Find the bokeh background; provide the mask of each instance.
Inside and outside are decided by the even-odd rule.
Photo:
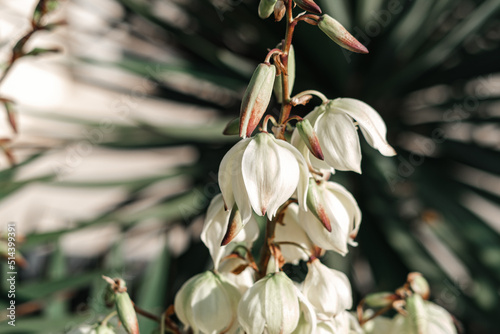
[[[48,16],[48,21],[66,20],[67,24],[53,31],[36,33],[28,46],[61,48],[64,52],[19,60],[0,86],[0,96],[14,100],[19,133],[13,133],[1,109],[0,131],[3,147],[11,150],[17,163],[12,167],[5,155],[0,155],[0,217],[3,232],[9,222],[16,223],[19,249],[28,264],[18,272],[16,328],[6,325],[4,310],[8,304],[6,279],[0,281],[0,333],[62,333],[99,320],[107,313],[101,297],[105,284],[100,275],[124,277],[136,304],[158,315],[171,303],[179,286],[192,275],[211,267],[208,251],[200,241],[203,214],[211,198],[218,193],[217,172],[221,158],[238,138],[221,136],[225,123],[239,114],[239,103],[254,68],[283,37],[285,24],[257,18],[257,0],[65,0],[58,10]],[[357,97],[376,107],[388,125],[388,138],[399,154],[392,158],[382,157],[363,141],[363,175],[339,172],[333,177],[355,194],[364,215],[358,245],[345,258],[329,253],[324,261],[350,276],[357,301],[369,292],[393,290],[403,284],[409,271],[420,271],[431,283],[432,299],[455,315],[467,334],[498,333],[500,314],[500,57],[500,2],[496,0],[317,0],[323,11],[336,18],[371,51],[369,55],[358,55],[342,51],[315,27],[300,23],[294,39],[297,61],[297,79],[294,92],[315,88],[330,97]],[[28,30],[36,0],[4,0],[0,2],[0,42],[2,62],[6,62],[15,43]],[[150,333],[157,324],[141,317],[141,332]],[[306,271],[303,265],[286,269],[298,280]],[[3,259],[0,278],[8,271]],[[271,102],[271,113],[277,112],[275,100]],[[309,108],[298,109],[303,115]]]

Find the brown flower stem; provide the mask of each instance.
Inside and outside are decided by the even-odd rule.
[[[288,56],[291,46],[292,42],[293,34],[297,21],[293,19],[292,9],[293,7],[293,0],[288,0],[286,4],[287,5],[286,22],[286,32],[285,41],[283,44],[283,54],[281,57],[284,68],[288,70]],[[290,91],[289,86],[288,73],[284,73],[281,77],[282,77],[282,86],[283,102],[280,114],[279,120],[279,124],[285,124],[285,122],[288,118],[290,114],[292,107],[290,100]],[[286,128],[282,127],[282,134]]]
[[[134,303],[134,308],[137,313],[147,318],[157,322],[160,323],[162,322],[162,317],[159,317],[142,309],[139,307]],[[171,331],[176,334],[181,334],[180,330],[178,329],[176,325],[171,322],[168,318],[168,313],[164,318],[164,323],[170,331]]]

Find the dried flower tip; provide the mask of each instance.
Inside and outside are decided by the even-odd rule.
[[[270,100],[273,88],[276,72],[276,67],[273,65],[261,63],[254,72],[243,98],[240,113],[240,129],[239,133],[242,138],[250,137],[257,126],[266,110]]]
[[[259,4],[258,10],[258,14],[260,18],[265,19],[267,18],[273,13],[277,0],[261,0]]]
[[[324,13],[321,17],[318,23],[318,27],[331,39],[340,46],[344,48],[353,52],[367,54],[368,52],[367,48],[363,45],[354,37],[336,20],[330,16]]]
[[[281,21],[284,16],[286,13],[286,7],[283,1],[284,0],[278,0],[274,8],[274,14],[276,23],[277,22]]]
[[[310,151],[315,157],[321,160],[325,160],[319,143],[319,140],[309,120],[305,119],[299,122],[298,122],[296,126],[302,139],[303,139]]]
[[[294,0],[294,1],[301,9],[317,14],[322,14],[321,8],[312,0]]]
[[[305,105],[311,100],[313,96],[309,94],[307,94],[298,98],[294,98],[291,100],[291,104],[294,106],[301,105]]]
[[[240,212],[236,204],[232,207],[231,213],[229,219],[227,230],[225,234],[221,243],[221,246],[224,246],[230,243],[237,235],[243,228],[244,226],[242,221]]]

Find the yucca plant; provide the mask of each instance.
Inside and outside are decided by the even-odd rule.
[[[348,0],[318,1],[322,11],[337,19],[370,51],[369,55],[356,55],[338,49],[314,27],[305,26],[295,32],[294,42],[296,61],[307,66],[297,67],[296,91],[313,88],[333,97],[341,96],[361,99],[378,110],[388,125],[388,139],[399,155],[390,159],[380,157],[366,144],[361,176],[340,172],[336,175],[355,195],[363,213],[363,226],[358,237],[360,246],[350,252],[346,259],[329,253],[327,259],[352,279],[356,302],[368,293],[396,289],[411,271],[419,271],[429,280],[434,300],[455,315],[468,333],[495,333],[500,299],[498,292],[500,280],[500,237],[497,217],[499,167],[497,112],[500,45],[500,4],[495,0],[461,1]],[[126,275],[132,298],[140,307],[158,315],[173,303],[175,293],[184,281],[208,267],[208,251],[195,239],[181,255],[172,255],[167,246],[142,272],[123,260],[120,240],[98,258],[79,265],[62,253],[58,245],[61,235],[95,226],[114,224],[122,234],[152,219],[161,220],[162,228],[151,227],[152,233],[167,233],[177,227],[192,228],[218,191],[215,185],[218,166],[225,152],[236,142],[236,138],[222,135],[225,124],[239,114],[240,100],[254,68],[261,61],[266,49],[280,43],[285,25],[257,18],[258,1],[155,1],[122,0],[115,2],[123,12],[108,22],[110,28],[124,32],[152,49],[122,46],[119,60],[104,61],[96,55],[75,56],[76,68],[115,69],[144,78],[153,88],[141,93],[141,98],[173,102],[215,115],[209,123],[186,126],[129,118],[131,125],[115,125],[113,132],[94,142],[95,146],[115,151],[189,147],[197,158],[189,163],[155,176],[137,175],[126,180],[77,183],[58,179],[57,175],[25,180],[15,179],[18,171],[44,157],[42,152],[1,171],[0,200],[4,201],[28,185],[40,182],[80,188],[103,188],[119,184],[127,194],[97,217],[80,222],[74,228],[27,235],[19,250],[30,260],[44,247],[52,247],[42,268],[18,282],[17,304],[23,306],[15,328],[0,322],[0,328],[25,333],[67,331],[84,323],[93,324],[106,315],[102,294],[106,286],[100,275]],[[162,196],[151,204],[131,210],[132,205],[148,197],[148,189],[180,177],[187,181],[187,186],[177,193]],[[99,129],[100,124],[83,118],[53,116],[59,123],[84,125],[88,129]],[[139,315],[139,328],[146,333],[156,328],[157,323]],[[287,269],[302,278],[305,265]],[[9,303],[4,285],[0,301],[4,309]],[[108,88],[108,82],[98,77],[91,84]],[[82,10],[97,16],[99,8],[84,6]],[[267,113],[277,113],[273,99]],[[123,114],[138,107],[129,103]],[[80,80],[90,79],[85,73],[80,73]]]

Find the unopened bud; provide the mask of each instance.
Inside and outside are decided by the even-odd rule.
[[[237,135],[239,134],[239,130],[240,118],[238,117],[228,122],[223,132],[224,135]]]
[[[393,293],[387,292],[381,292],[379,293],[374,293],[369,295],[365,297],[365,304],[370,307],[377,308],[382,308],[391,305],[393,302],[397,297]]]
[[[254,72],[243,98],[240,113],[240,137],[246,138],[251,136],[251,135],[259,123],[268,106],[271,97],[276,73],[276,67],[273,65],[261,63]]]
[[[116,299],[115,303],[118,316],[123,325],[123,326],[127,333],[132,334],[139,334],[139,330],[137,318],[133,304],[132,300],[127,292],[117,292]]]
[[[229,219],[228,226],[225,234],[221,243],[221,246],[224,246],[230,243],[237,235],[243,228],[244,226],[242,221],[240,212],[236,204],[232,207],[231,213]]]
[[[353,52],[366,54],[368,52],[367,48],[363,45],[354,37],[336,20],[327,14],[323,14],[318,22],[318,27],[331,39],[340,46],[344,48]]]
[[[291,45],[288,55],[288,60],[287,69],[289,93],[291,95],[292,91],[295,79],[295,53],[293,45]],[[283,74],[279,74],[281,75],[275,77],[274,88],[274,92],[278,103],[283,103],[283,93],[282,78]],[[276,47],[280,48],[281,44]]]
[[[322,12],[320,7],[312,0],[294,0],[294,1],[301,9],[317,14],[321,14]]]
[[[117,278],[113,280],[109,277],[103,276],[103,279],[109,283],[115,295],[114,299],[115,301],[115,305],[118,316],[124,328],[128,334],[139,334],[139,330],[137,318],[132,300],[127,292],[126,284],[124,280]]]
[[[318,185],[317,186],[316,182],[313,178],[309,178],[309,185],[306,199],[306,203],[308,208],[315,217],[321,222],[328,232],[332,231],[330,220],[326,211],[323,205]]]
[[[265,19],[267,18],[273,13],[275,5],[277,1],[278,0],[261,0],[259,4],[258,10],[258,14],[260,18]]]
[[[276,23],[277,22],[281,21],[284,16],[286,13],[286,7],[283,1],[284,0],[278,0],[274,8],[274,14]]]
[[[325,160],[319,143],[319,140],[313,127],[308,119],[303,119],[302,121],[298,122],[296,126],[299,133],[301,137],[306,144],[310,151],[314,156],[320,160]]]
[[[430,288],[428,283],[426,279],[420,273],[416,272],[413,272],[408,275],[408,281],[412,290],[417,294],[418,294],[423,297],[421,298],[427,299],[429,298],[430,292]]]

